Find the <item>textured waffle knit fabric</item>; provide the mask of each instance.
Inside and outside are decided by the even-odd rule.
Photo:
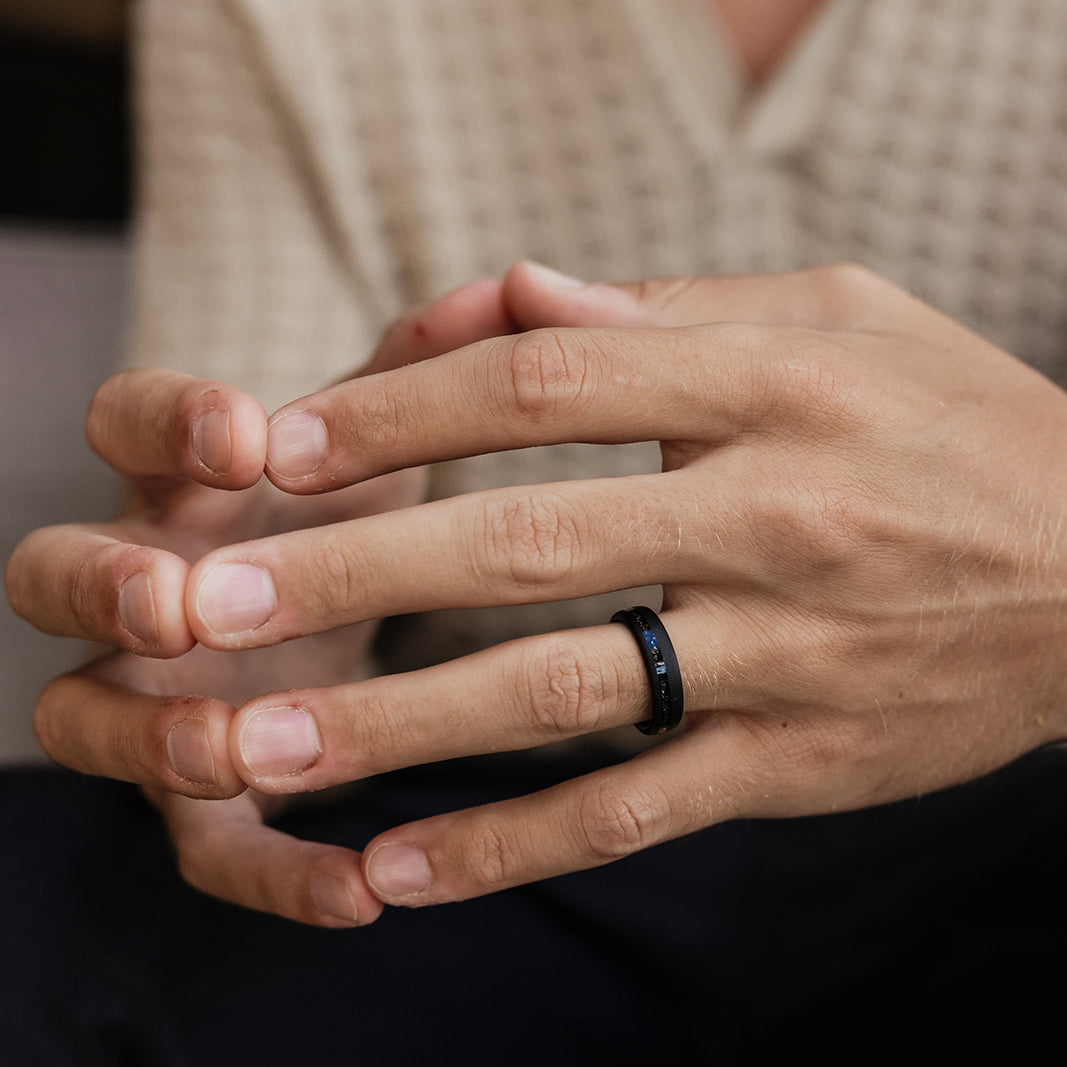
[[[775,120],[742,92],[706,0],[301,0],[142,0],[139,16],[142,164],[138,300],[132,359],[241,383],[272,408],[360,365],[391,315],[465,281],[531,257],[586,279],[772,271],[847,259],[866,264],[1061,381],[1067,372],[1067,3],[1052,0],[840,0],[819,17],[837,24],[815,63],[803,53],[819,43],[817,26],[780,75],[802,80],[808,103],[797,136],[762,136],[755,127]],[[655,466],[656,449],[570,446],[473,460],[437,470],[438,495],[495,485],[634,472]],[[494,616],[473,625],[498,639],[522,630],[605,620],[603,603]],[[460,627],[459,645],[484,639]],[[792,93],[778,93],[783,123]]]

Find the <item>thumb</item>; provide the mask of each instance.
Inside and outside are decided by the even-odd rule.
[[[519,330],[558,326],[608,327],[661,325],[651,304],[641,299],[641,285],[590,284],[539,264],[527,261],[518,263],[509,270],[503,280],[503,303]]]
[[[498,278],[485,277],[468,283],[427,304],[414,308],[393,322],[384,334],[371,358],[356,376],[372,374],[427,359],[481,340],[512,333],[515,327],[502,300],[502,283]]]
[[[839,265],[781,274],[715,277],[686,276],[620,284],[586,283],[535,263],[523,262],[512,267],[503,280],[503,303],[518,328],[525,330],[552,326],[603,327],[652,326],[669,327],[724,322],[830,329],[848,327],[859,313],[887,297],[887,287],[861,268]]]

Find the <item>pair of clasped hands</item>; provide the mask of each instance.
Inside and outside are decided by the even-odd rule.
[[[775,276],[588,285],[524,263],[502,278],[476,281],[397,321],[361,375],[290,404],[270,417],[239,389],[156,369],[127,372],[105,383],[91,406],[87,433],[98,454],[134,482],[130,506],[114,524],[40,529],[20,544],[6,571],[13,606],[43,631],[104,641],[113,653],[49,684],[36,707],[36,733],[49,756],[76,770],[140,783],[164,813],[185,878],[210,894],[309,923],[343,927],[373,921],[387,905],[450,902],[601,863],[726,819],[823,813],[908,797],[972,778],[1065,734],[1067,406],[1063,392],[1014,358],[863,269],[846,266]],[[647,719],[650,686],[633,636],[619,624],[530,637],[407,674],[337,683],[366,653],[375,618],[421,610],[561,600],[652,583],[664,587],[662,616],[681,665],[687,712],[683,731],[631,759],[532,795],[412,822],[381,833],[362,852],[293,839],[263,821],[281,798],[428,761],[538,745]],[[494,490],[423,504],[422,464],[555,441],[615,442],[660,441],[661,473]]]

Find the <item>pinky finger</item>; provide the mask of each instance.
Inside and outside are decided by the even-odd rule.
[[[599,866],[654,845],[737,816],[750,785],[736,770],[745,763],[746,731],[735,729],[727,717],[720,728],[711,724],[701,731],[703,738],[681,738],[620,765],[600,770],[530,795],[437,816],[389,830],[366,846],[363,871],[370,887],[385,903],[414,906],[462,900],[553,876]]]
[[[361,873],[359,854],[344,848],[299,840],[265,824],[255,796],[248,793],[226,801],[200,801],[173,794],[160,794],[153,797],[168,824],[183,878],[194,888],[227,902],[316,926],[339,928],[370,924],[381,914],[383,907],[366,886]]]

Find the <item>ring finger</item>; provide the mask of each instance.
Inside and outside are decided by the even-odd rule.
[[[402,675],[388,676],[330,689],[300,690],[258,698],[241,707],[231,729],[231,757],[241,777],[259,791],[278,794],[314,790],[405,766],[475,754],[527,748],[649,719],[650,683],[634,636],[621,624],[555,633],[506,643],[463,658]],[[742,639],[699,619],[693,610],[670,612],[664,618],[681,664],[701,663],[730,646],[735,659]],[[709,708],[733,696],[709,671],[682,678],[686,702],[692,708]]]

